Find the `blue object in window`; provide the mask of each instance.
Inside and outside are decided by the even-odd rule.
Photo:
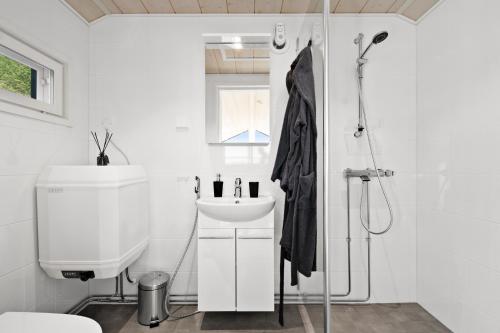
[[[249,143],[249,131],[247,130],[245,131],[240,133],[222,142],[225,143]],[[255,131],[255,143],[268,143],[270,138],[269,135],[259,131]]]
[[[256,129],[255,138],[255,142],[260,143],[266,143],[270,142],[270,137],[269,135],[264,133],[257,130]]]

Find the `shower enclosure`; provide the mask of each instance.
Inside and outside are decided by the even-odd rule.
[[[373,48],[387,39],[391,29],[397,29],[400,22],[387,22],[379,17],[347,16],[331,16],[330,0],[321,3],[310,1],[309,6],[317,5],[315,11],[319,14],[311,14],[301,22],[298,36],[289,38],[288,42],[295,40],[296,53],[300,48],[300,43],[308,39],[307,31],[311,31],[311,36],[316,33],[313,43],[313,53],[316,69],[315,74],[318,138],[318,192],[318,258],[321,262],[318,271],[309,278],[301,278],[294,294],[289,292],[287,296],[288,301],[321,303],[323,308],[307,308],[317,331],[334,332],[332,304],[360,304],[374,301],[373,296],[379,296],[380,263],[388,264],[381,256],[384,249],[380,237],[387,233],[389,238],[392,226],[398,223],[399,211],[393,209],[390,199],[392,187],[385,183],[398,173],[388,169],[379,169],[389,167],[384,160],[378,161],[381,148],[377,137],[381,127],[377,121],[379,105],[372,110],[373,91],[364,91],[372,88],[377,76],[386,64],[380,52],[382,47]],[[368,45],[364,45],[364,34],[373,36]],[[321,33],[318,39],[318,25],[321,25]],[[389,290],[392,281],[388,276]],[[368,55],[369,50],[371,57],[368,64]],[[379,301],[385,301],[383,294]],[[360,32],[359,25],[365,28]],[[314,285],[323,287],[314,289]],[[365,89],[364,80],[368,81]],[[374,284],[378,287],[374,292]]]
[[[405,61],[414,58],[409,47],[407,60],[397,59],[393,54],[395,49],[411,45],[414,40],[410,29],[397,18],[365,15],[331,15],[328,1],[324,1],[324,83],[323,163],[324,167],[323,220],[323,288],[324,332],[333,332],[352,323],[336,323],[332,321],[337,311],[362,309],[348,306],[348,304],[413,302],[415,290],[411,280],[405,282],[405,278],[413,273],[415,268],[411,263],[415,251],[413,234],[407,229],[415,219],[409,192],[400,192],[400,179],[408,174],[415,174],[410,165],[401,166],[397,158],[402,156],[392,143],[382,139],[393,133],[398,124],[386,120],[397,107],[411,111],[411,105],[415,92],[411,90],[411,81],[415,74],[415,67]],[[391,101],[391,94],[380,89],[384,86],[399,91],[401,98],[395,103]],[[405,74],[389,81],[387,75],[393,78],[399,69],[405,69]],[[406,123],[397,130],[403,131],[412,125]],[[407,244],[398,243],[398,237],[409,240]],[[332,304],[346,304],[342,306],[332,307]],[[396,193],[403,194],[397,198]]]
[[[329,332],[356,330],[356,325],[366,325],[387,332],[414,324],[409,314],[421,318],[431,313],[432,322],[426,323],[429,332],[495,332],[500,326],[497,318],[500,276],[498,272],[498,214],[490,207],[497,207],[485,193],[498,197],[496,167],[482,169],[475,161],[497,161],[497,138],[494,89],[499,80],[489,69],[499,67],[491,56],[499,48],[476,38],[484,29],[499,30],[494,14],[500,7],[484,0],[478,8],[463,0],[426,2],[408,1],[385,4],[375,1],[324,1],[315,11],[322,12],[323,31],[321,44],[322,80],[317,86],[318,128],[318,150],[323,154],[317,158],[322,167],[318,172],[323,188],[318,188],[318,200],[321,246],[322,264],[317,274],[300,280],[295,299],[309,303],[321,303],[322,325],[314,328]],[[392,314],[405,318],[393,327],[384,327],[381,322]],[[455,30],[458,23],[472,18],[475,28]],[[362,320],[367,312],[373,315],[366,323]],[[308,313],[315,323],[317,313]],[[475,293],[474,286],[480,286],[479,295]],[[450,118],[458,124],[450,127]],[[481,110],[481,115],[470,110]]]

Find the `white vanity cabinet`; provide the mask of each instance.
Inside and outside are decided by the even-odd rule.
[[[274,229],[236,229],[236,286],[237,302],[236,307],[237,311],[274,311],[274,305]]]
[[[222,229],[198,229],[198,307],[204,311],[234,311],[235,307],[236,277],[235,262],[236,258],[235,237],[235,233],[234,229],[220,228]]]
[[[207,215],[200,210],[199,214],[198,237],[198,310],[203,311],[274,311],[274,214],[273,209],[264,216],[255,220],[244,222],[235,222],[221,221]]]

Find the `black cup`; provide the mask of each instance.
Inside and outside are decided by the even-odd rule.
[[[213,184],[214,193],[214,197],[222,197],[223,191],[223,182],[221,181],[214,181]]]
[[[250,197],[252,198],[256,198],[258,197],[259,187],[259,182],[249,182],[249,187]]]

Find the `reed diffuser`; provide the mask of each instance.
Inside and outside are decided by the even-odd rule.
[[[99,155],[97,157],[97,165],[100,166],[105,166],[109,164],[109,159],[105,152],[109,143],[110,142],[113,135],[112,133],[110,134],[107,130],[104,142],[101,149],[101,146],[96,132],[91,132],[91,133],[93,137],[99,151]]]

